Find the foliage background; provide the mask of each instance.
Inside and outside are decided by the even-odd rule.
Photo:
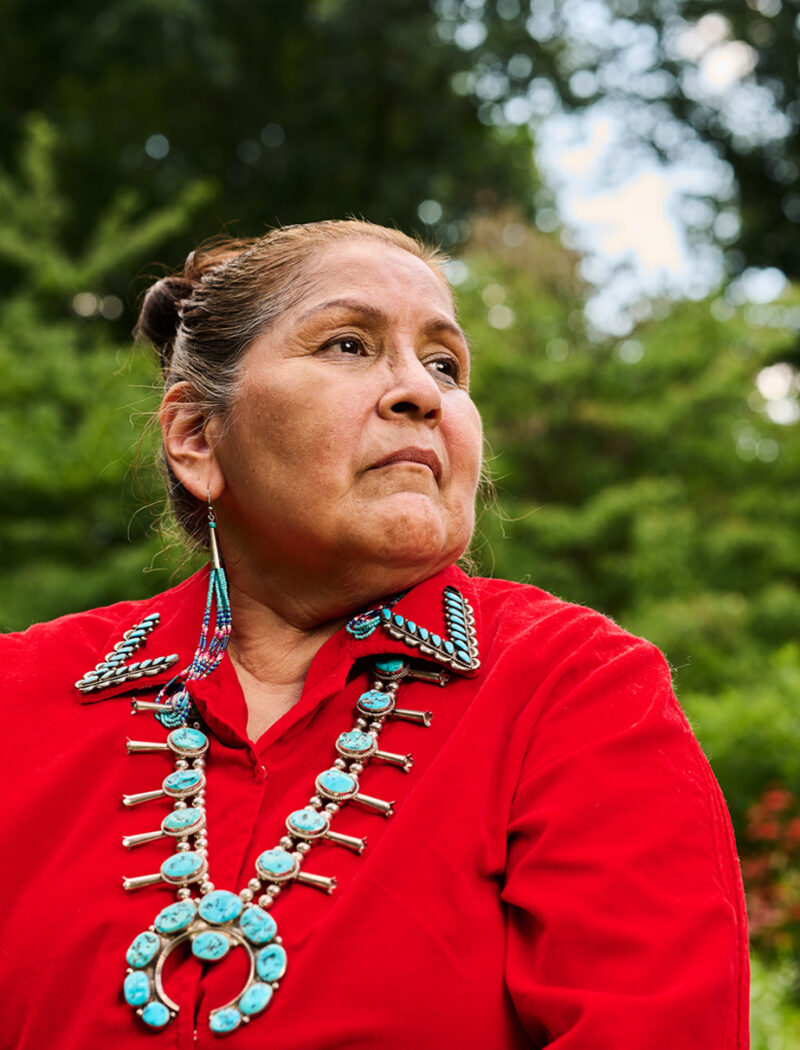
[[[777,423],[756,378],[778,365],[787,403],[796,405],[800,287],[790,283],[777,303],[751,303],[737,291],[736,277],[748,265],[778,265],[792,281],[800,278],[800,179],[797,3],[777,0],[740,3],[508,0],[106,0],[4,0],[0,59],[0,454],[3,470],[0,629],[21,629],[35,620],[161,589],[189,566],[153,529],[162,501],[152,464],[154,440],[143,425],[158,400],[158,374],[148,349],[130,345],[137,301],[150,279],[175,266],[200,239],[221,232],[255,234],[271,225],[354,213],[423,233],[450,248],[459,262],[451,269],[462,318],[477,354],[474,395],[485,417],[497,501],[481,516],[475,554],[482,571],[533,582],[571,600],[593,605],[662,646],[676,671],[676,687],[727,794],[742,851],[755,916],[754,1046],[796,1047],[800,930],[796,806],[800,790],[800,511],[798,423]],[[622,339],[603,336],[586,323],[581,261],[541,217],[554,201],[534,162],[536,106],[546,85],[551,107],[581,108],[612,98],[630,113],[630,147],[670,158],[703,145],[731,168],[731,192],[709,202],[694,238],[714,242],[714,215],[734,208],[741,219],[737,235],[720,240],[727,276],[708,299],[649,302],[636,329]],[[763,121],[753,129],[739,110],[694,90],[692,62],[669,42],[706,15],[724,16],[731,37],[754,57],[744,85],[758,93]],[[649,39],[650,69],[632,69],[625,49]],[[610,33],[586,35],[590,10],[604,12]]]

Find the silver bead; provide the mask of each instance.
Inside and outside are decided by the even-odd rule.
[[[346,769],[347,765],[346,761],[341,758],[337,758],[333,764],[334,768],[341,770]]]
[[[239,892],[240,899],[246,903],[252,901],[254,895],[252,890],[245,888]]]
[[[334,813],[338,812],[340,808],[339,804],[334,802],[330,802],[325,806],[325,810],[333,814]]]
[[[200,770],[204,769],[206,764],[204,757],[198,757],[193,760],[193,768]]]
[[[352,763],[349,768],[349,771],[353,774],[357,776],[361,774],[364,770],[364,766],[360,763]]]
[[[356,727],[363,730],[367,725],[367,720],[363,718],[358,718],[356,721]]]
[[[194,801],[194,805],[198,807],[203,807],[206,801],[206,797],[205,792],[199,792],[193,797]]]
[[[321,797],[317,795],[313,795],[309,800],[309,805],[315,809],[319,809],[323,806],[323,801]]]
[[[215,885],[209,881],[205,881],[200,884],[200,890],[204,895],[211,892],[215,889]]]
[[[383,722],[373,722],[369,724],[369,731],[377,733],[380,732],[383,727]]]
[[[283,848],[287,850],[291,850],[293,845],[293,839],[287,836],[282,836],[279,841],[279,845]]]
[[[261,881],[256,878],[252,878],[248,883],[248,888],[254,892],[258,892],[261,888]]]
[[[264,909],[268,909],[272,906],[273,902],[273,898],[266,894],[264,894],[258,898],[258,905]]]
[[[206,859],[208,855],[208,850],[205,848],[197,848],[195,851],[198,855]]]
[[[208,845],[208,840],[206,835],[198,835],[195,840],[195,844],[197,848],[206,848]]]
[[[186,900],[191,898],[191,891],[187,886],[178,890],[177,895],[178,900]]]
[[[183,809],[188,808],[187,803],[183,800],[178,800],[174,805],[174,809]]]
[[[186,770],[189,768],[189,764],[186,760],[180,759],[175,761],[175,765],[176,769],[182,770]]]
[[[176,843],[176,851],[181,852],[186,852],[191,850],[191,844],[185,840],[182,840]]]
[[[299,842],[296,847],[296,852],[304,855],[308,853],[311,848],[311,844],[306,842]]]
[[[271,884],[267,889],[267,894],[274,899],[281,893],[281,886],[275,884]]]

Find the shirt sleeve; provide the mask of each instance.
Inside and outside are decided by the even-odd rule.
[[[538,704],[510,813],[508,864],[503,896],[508,908],[506,982],[516,1010],[533,1044],[568,1050],[737,1050],[749,1046],[747,1006],[748,962],[743,893],[729,818],[716,781],[673,695],[668,667],[655,647],[617,632],[578,656]]]

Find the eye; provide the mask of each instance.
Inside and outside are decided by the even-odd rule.
[[[354,356],[359,356],[365,353],[365,347],[361,340],[351,337],[339,339],[328,345],[332,349],[337,350],[342,354]]]
[[[427,367],[437,376],[453,384],[457,384],[461,376],[461,366],[457,359],[450,356],[432,359],[427,363]]]

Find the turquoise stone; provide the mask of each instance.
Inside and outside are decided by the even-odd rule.
[[[307,807],[303,809],[294,811],[287,817],[287,824],[293,828],[304,833],[314,834],[323,831],[327,828],[327,820],[321,813],[311,807]]]
[[[467,652],[459,649],[456,653],[457,658],[464,664],[471,664],[471,657]]]
[[[375,668],[380,672],[388,674],[394,674],[399,672],[404,667],[405,663],[404,659],[400,657],[385,656],[375,660]]]
[[[268,984],[260,983],[253,983],[243,994],[239,999],[238,1006],[243,1014],[249,1016],[259,1013],[269,1004],[273,994],[273,990]]]
[[[161,874],[169,881],[187,879],[197,875],[203,868],[203,859],[199,854],[190,852],[172,854],[161,866]]]
[[[432,644],[436,647],[441,647],[442,640],[440,636],[436,634],[432,634],[430,638]]]
[[[404,617],[396,613],[393,617],[394,622],[398,627],[402,627],[405,622]]]
[[[202,774],[197,770],[190,769],[188,770],[177,770],[167,776],[164,780],[162,785],[164,790],[168,793],[176,791],[185,791],[198,785],[202,778]]]
[[[260,871],[268,876],[277,877],[285,876],[293,871],[295,867],[295,861],[288,852],[280,848],[274,848],[264,852],[257,857],[256,864]]]
[[[391,620],[392,615],[390,609],[386,608],[382,608],[380,611],[381,618],[386,621]]]
[[[317,783],[321,789],[334,795],[339,796],[348,794],[357,789],[357,782],[353,776],[336,768],[331,768],[321,773],[317,779]]]
[[[277,931],[277,924],[271,915],[257,906],[250,906],[244,912],[239,922],[240,927],[245,937],[254,944],[265,944],[273,939]]]
[[[153,1028],[162,1028],[170,1021],[170,1013],[166,1006],[158,1000],[152,1000],[143,1008],[141,1016],[144,1023]]]
[[[199,903],[198,910],[201,917],[208,922],[215,924],[223,924],[238,918],[243,908],[243,903],[237,894],[226,890],[213,890],[205,895]]]
[[[164,933],[174,933],[187,927],[195,917],[196,912],[195,903],[188,901],[179,901],[164,908],[156,917],[154,924],[158,931]]]
[[[146,931],[137,936],[131,944],[126,954],[127,964],[137,969],[147,966],[152,960],[160,948],[160,939],[154,932]]]
[[[172,746],[180,750],[195,751],[206,747],[208,743],[208,739],[205,734],[198,730],[190,727],[182,727],[171,732],[168,737],[168,741]]]
[[[239,1010],[234,1007],[228,1007],[212,1012],[209,1016],[209,1026],[212,1032],[219,1034],[226,1034],[235,1030],[240,1024],[242,1020],[242,1015]]]
[[[359,697],[358,703],[361,708],[371,712],[380,713],[389,709],[392,705],[392,697],[387,693],[376,690],[368,690]]]
[[[348,752],[363,754],[369,753],[375,747],[375,741],[372,736],[359,730],[353,730],[340,734],[337,740],[337,745]]]
[[[126,976],[123,987],[124,998],[130,1006],[135,1007],[144,1005],[150,997],[150,981],[148,976],[144,973],[140,971],[135,971]]]
[[[203,811],[198,808],[188,807],[187,808],[173,811],[166,816],[162,822],[162,829],[169,832],[181,832],[202,823],[204,816]]]
[[[443,646],[446,652],[451,655],[455,652],[455,647],[451,641],[446,640],[443,642]]]
[[[286,952],[281,945],[273,944],[260,950],[256,956],[255,964],[258,975],[263,981],[268,982],[279,980],[285,973],[287,962]]]
[[[419,636],[421,640],[425,641],[429,638],[429,634],[428,630],[421,626],[418,631]]]
[[[208,930],[199,934],[192,940],[192,952],[195,957],[203,961],[210,962],[218,961],[226,956],[231,946],[227,937],[219,931]]]
[[[406,621],[406,628],[409,632],[413,633],[416,631],[417,627],[416,623],[412,621]]]

